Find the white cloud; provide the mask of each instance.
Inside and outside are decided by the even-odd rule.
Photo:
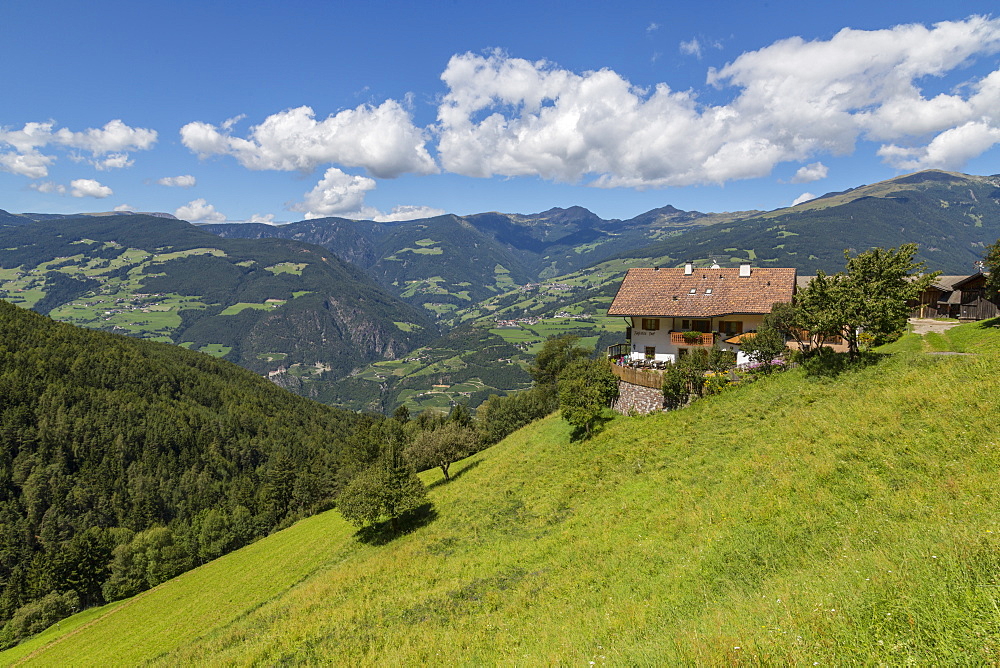
[[[91,163],[99,170],[127,167],[133,164],[126,152],[130,150],[148,150],[156,144],[157,134],[155,130],[131,127],[117,119],[108,122],[103,128],[90,128],[78,133],[65,128],[55,129],[55,122],[27,122],[20,131],[0,126],[0,148],[7,145],[13,148],[14,152],[0,154],[0,170],[35,178],[43,178],[48,175],[48,166],[57,158],[43,154],[38,150],[47,146],[88,151],[92,157]]]
[[[444,215],[447,211],[431,207],[416,205],[400,205],[394,207],[389,214],[378,214],[371,219],[377,222],[390,222],[415,220],[429,218]]]
[[[45,181],[43,182],[35,182],[28,185],[29,188],[42,193],[49,193],[66,194],[66,186],[49,181]]]
[[[792,207],[802,203],[815,199],[817,196],[809,192],[805,192],[798,196],[792,203]]]
[[[36,179],[43,178],[48,175],[48,166],[56,159],[33,150],[29,150],[23,153],[10,152],[6,153],[0,153],[0,170]]]
[[[275,214],[253,214],[247,222],[252,223],[274,224]]]
[[[228,131],[238,123],[247,117],[246,114],[240,114],[236,116],[225,120],[221,125],[223,130]]]
[[[83,198],[81,197],[105,198],[113,194],[112,188],[103,185],[97,181],[92,179],[75,179],[70,182],[71,189],[70,194],[74,197]]]
[[[654,22],[651,22],[647,27],[645,32],[650,33],[654,32],[660,28],[660,25]]]
[[[175,187],[190,188],[196,186],[196,178],[191,175],[178,175],[180,176],[164,177],[157,180],[155,184],[171,187]]]
[[[175,210],[175,216],[179,219],[191,222],[205,221],[212,222],[224,222],[228,219],[225,215],[217,211],[214,206],[210,204],[203,198],[199,198],[191,201],[187,204]]]
[[[113,210],[120,212],[133,212],[136,210],[128,204],[120,204],[122,205],[115,206]]]
[[[692,55],[699,59],[702,59],[702,46],[697,38],[693,38],[688,41],[682,41],[679,46],[680,52],[685,55]]]
[[[146,150],[152,148],[157,139],[157,132],[153,130],[131,127],[117,119],[109,122],[101,129],[90,128],[82,132],[73,132],[65,128],[60,129],[53,133],[53,142],[66,146],[89,151],[95,156],[116,152],[121,152],[129,150]]]
[[[518,59],[497,51],[486,55],[466,54],[453,55],[441,77],[448,89],[438,109],[439,157],[444,169],[468,176],[531,176],[608,187],[659,187],[714,183],[765,176],[780,162],[807,162],[820,156],[850,154],[859,140],[886,142],[882,155],[898,167],[965,160],[987,150],[1000,123],[1000,69],[948,95],[925,97],[918,86],[924,78],[944,76],[973,59],[1000,52],[1000,19],[974,17],[961,21],[869,31],[844,29],[828,40],[785,39],[741,56],[720,69],[709,69],[707,83],[734,94],[729,102],[714,106],[700,104],[692,91],[674,91],[664,83],[649,89],[638,88],[610,69],[575,74],[547,62]],[[695,55],[709,44],[695,38],[684,47]],[[960,151],[959,135],[972,142]],[[806,170],[802,176],[816,177],[820,171]]]
[[[345,166],[364,168],[378,178],[392,178],[408,172],[423,174],[435,173],[438,169],[426,148],[428,132],[415,126],[409,113],[396,101],[388,100],[377,107],[365,105],[345,110],[317,122],[314,110],[306,106],[286,110],[267,117],[261,124],[251,127],[247,138],[234,137],[229,132],[231,125],[228,120],[221,128],[202,122],[190,122],[181,129],[182,144],[203,158],[213,155],[233,155],[245,168],[257,170],[269,169],[310,171],[323,164],[334,163]]]
[[[800,183],[807,183],[817,181],[827,177],[828,173],[828,167],[821,162],[816,162],[799,168],[791,180],[791,183],[799,184]]]
[[[130,160],[128,154],[122,153],[115,153],[109,155],[103,159],[92,161],[96,168],[101,171],[105,171],[110,169],[114,169],[130,167],[134,164],[134,160]]]
[[[368,213],[364,206],[366,193],[376,188],[376,180],[366,177],[347,174],[336,168],[332,167],[327,169],[323,177],[312,190],[305,194],[305,200],[290,207],[292,211],[305,212],[305,219],[310,219],[331,216],[345,216],[349,213],[361,214]],[[369,216],[353,216],[366,218]]]
[[[926,146],[909,148],[888,145],[881,148],[877,153],[895,167],[905,170],[918,170],[930,168],[949,169],[958,169],[969,160],[988,150],[1000,142],[1000,126],[993,126],[984,122],[969,122],[958,127],[949,129],[939,134]]]

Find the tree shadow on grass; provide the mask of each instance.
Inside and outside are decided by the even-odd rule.
[[[808,377],[817,377],[834,378],[845,372],[863,368],[877,364],[892,356],[888,353],[880,353],[868,351],[859,353],[857,358],[852,360],[848,353],[836,353],[826,348],[822,348],[814,353],[800,360],[800,364],[804,369]]]
[[[1000,328],[1000,317],[990,319],[981,321],[976,325],[981,329]]]
[[[355,535],[359,542],[375,546],[384,545],[399,537],[431,523],[437,518],[438,514],[432,503],[428,502],[410,512],[393,519],[380,522],[359,529]]]
[[[460,469],[453,469],[448,480],[442,478],[428,485],[427,486],[428,490],[436,488],[455,480],[466,473],[466,472],[476,468],[481,464],[481,460],[478,460],[471,462]]]
[[[604,414],[593,419],[589,433],[586,428],[582,426],[578,427],[574,427],[570,434],[570,441],[585,441],[590,439],[599,434],[603,429],[605,425],[615,419],[614,415]]]

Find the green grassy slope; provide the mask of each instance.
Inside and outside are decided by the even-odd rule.
[[[1000,654],[1000,505],[997,500],[1000,441],[995,426],[1000,373],[1000,330],[973,324],[951,330],[944,337],[972,356],[939,356],[913,351],[913,334],[897,347],[904,351],[880,364],[829,379],[811,379],[794,370],[663,415],[616,419],[591,441],[569,442],[567,426],[553,415],[465,462],[454,482],[431,489],[437,519],[384,546],[359,544],[334,512],[314,518],[166,584],[61,641],[54,635],[0,656],[6,664],[37,650],[29,664],[168,663],[430,663],[805,664],[997,663]],[[275,578],[298,584],[273,587]]]

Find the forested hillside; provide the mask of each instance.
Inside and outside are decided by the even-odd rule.
[[[179,344],[223,357],[262,374],[271,372],[284,385],[305,394],[318,394],[325,385],[372,361],[397,358],[437,333],[430,315],[396,299],[362,271],[319,247],[285,239],[225,240],[184,222],[145,215],[63,218],[0,228],[0,297],[68,322]]]
[[[56,614],[128,596],[247,543],[297,519],[330,506],[332,493],[370,457],[369,433],[374,419],[333,409],[290,394],[245,369],[183,348],[74,327],[0,301],[0,626],[15,615],[22,624],[0,631],[0,644],[15,641],[33,615]]]

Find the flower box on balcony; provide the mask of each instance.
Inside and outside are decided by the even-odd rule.
[[[714,345],[714,333],[686,332],[670,332],[671,344],[675,345],[694,346],[710,346]]]

